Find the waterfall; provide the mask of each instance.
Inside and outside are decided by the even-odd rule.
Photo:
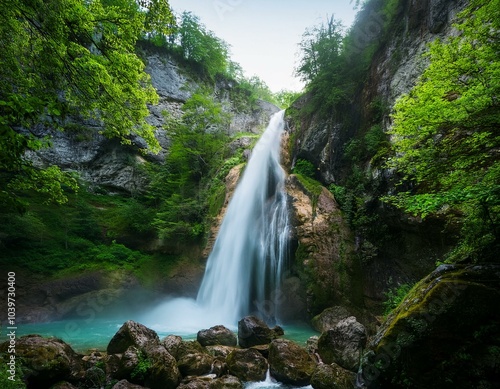
[[[288,243],[289,227],[287,207],[287,198],[284,187],[285,174],[280,164],[280,155],[281,137],[284,127],[284,111],[274,114],[266,130],[254,148],[247,166],[230,202],[213,249],[208,259],[205,274],[197,298],[197,303],[205,307],[223,323],[235,323],[243,316],[255,311],[264,319],[271,321],[276,319],[280,296],[280,283],[285,260],[288,254]]]
[[[280,164],[281,135],[284,129],[284,110],[273,115],[267,128],[253,149],[251,156],[229,204],[212,251],[208,258],[205,273],[196,300],[185,298],[178,298],[167,301],[152,311],[144,320],[152,328],[187,333],[218,324],[234,327],[239,319],[248,314],[255,314],[270,323],[279,318],[280,299],[283,299],[280,286],[288,254],[289,227],[286,192],[284,187],[286,175]]]

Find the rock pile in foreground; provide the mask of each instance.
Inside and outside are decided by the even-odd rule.
[[[335,328],[336,334],[346,339],[336,341],[342,348],[330,354],[324,350],[335,346],[335,342],[311,340],[307,349],[281,337],[284,333],[281,327],[270,328],[261,320],[251,315],[240,320],[237,335],[223,326],[215,326],[198,332],[197,340],[187,341],[178,336],[170,335],[160,340],[156,332],[137,322],[127,321],[112,338],[105,352],[94,351],[87,355],[78,354],[68,345],[57,338],[46,339],[34,334],[20,338],[17,343],[17,357],[22,359],[22,378],[28,388],[45,389],[99,388],[106,387],[114,389],[139,389],[143,388],[158,389],[242,389],[245,382],[264,380],[268,371],[277,380],[286,384],[297,386],[312,384],[314,388],[352,388],[356,367],[352,365],[352,356],[345,357],[347,350],[367,338],[353,339],[358,333],[363,332],[353,317],[346,319]],[[321,355],[327,355],[351,370],[339,366],[335,363],[323,364]],[[0,358],[6,353],[8,345],[4,342],[0,347]]]

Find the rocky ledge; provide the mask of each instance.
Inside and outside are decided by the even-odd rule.
[[[358,366],[354,364],[342,367],[331,361],[323,364],[320,355],[327,355],[325,348],[337,347],[335,343],[312,338],[306,348],[280,337],[285,334],[281,327],[270,328],[261,320],[251,315],[240,320],[237,335],[222,325],[198,331],[197,340],[187,341],[176,335],[170,335],[161,340],[156,332],[137,322],[127,321],[111,339],[105,352],[94,350],[85,355],[79,354],[60,339],[29,335],[16,339],[16,388],[56,389],[101,388],[123,389],[132,388],[171,389],[178,388],[189,389],[206,388],[210,389],[243,388],[245,382],[264,381],[268,370],[274,379],[285,384],[298,386],[312,384],[313,388],[352,388]],[[351,316],[335,327],[336,335],[346,338],[338,351],[339,355],[345,356],[346,350],[345,344],[364,346],[365,339],[363,327]],[[9,357],[9,342],[0,344],[0,358],[3,365]],[[355,346],[351,348],[357,356],[361,350]],[[362,336],[354,339],[356,333]]]

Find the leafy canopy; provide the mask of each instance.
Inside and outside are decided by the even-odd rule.
[[[154,136],[153,129],[144,119],[149,115],[147,104],[155,103],[158,97],[144,69],[144,64],[135,53],[135,45],[138,38],[154,31],[167,32],[173,20],[172,14],[165,0],[140,1],[140,5],[150,8],[141,8],[134,0],[54,0],[50,1],[0,0],[0,117],[0,191],[0,200],[19,204],[18,191],[27,189],[47,193],[49,198],[61,202],[67,201],[60,188],[65,186],[76,188],[76,182],[54,167],[49,170],[34,167],[25,156],[26,151],[35,151],[46,144],[35,139],[29,132],[35,125],[62,128],[68,127],[70,116],[91,120],[101,128],[100,132],[109,137],[117,137],[127,144],[132,133],[143,137],[152,151],[158,150],[159,146]]]
[[[429,54],[430,64],[413,90],[398,100],[394,109],[394,125],[391,132],[395,156],[388,161],[388,167],[396,169],[403,175],[403,183],[412,185],[413,189],[385,199],[409,212],[424,217],[431,214],[442,213],[460,215],[464,220],[463,243],[454,254],[457,258],[475,256],[479,253],[498,244],[499,234],[500,188],[500,164],[498,152],[500,145],[500,61],[500,1],[473,0],[468,8],[460,14],[456,27],[461,33],[444,41],[437,40],[431,44]]]

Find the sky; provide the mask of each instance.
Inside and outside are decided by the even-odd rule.
[[[212,0],[168,0],[175,13],[179,14],[187,10],[198,16],[207,29],[213,31],[215,35],[228,43],[231,51],[231,59],[241,65],[247,78],[257,74],[274,92],[284,89],[297,91],[302,89],[303,85],[299,78],[293,77],[294,69],[298,63],[299,44],[306,29],[319,24],[332,15],[346,27],[352,24],[356,13],[352,0]]]

